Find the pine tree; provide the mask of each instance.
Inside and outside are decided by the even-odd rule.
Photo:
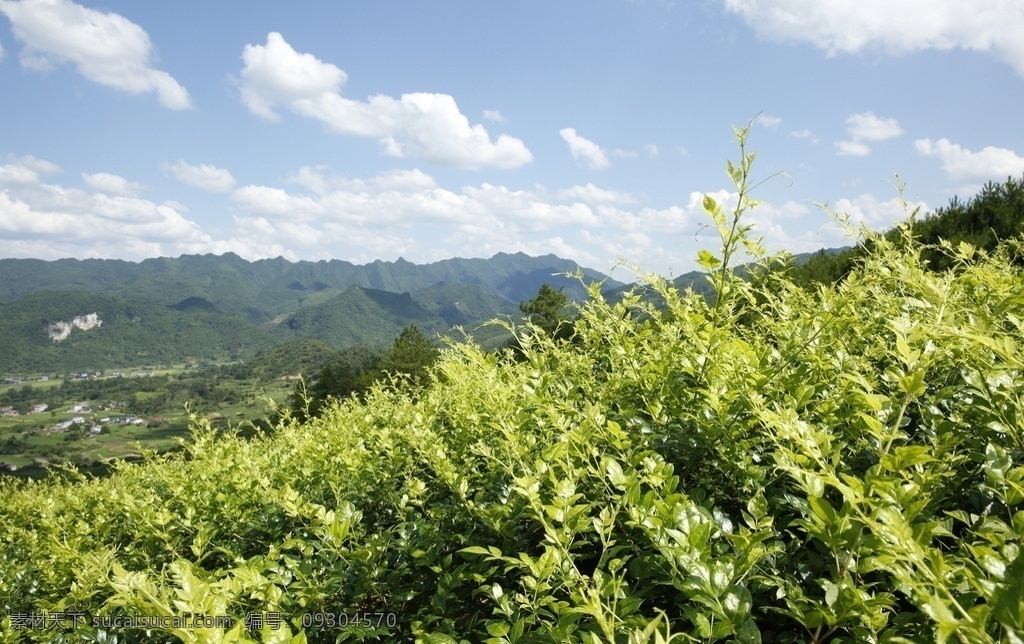
[[[439,350],[420,330],[416,324],[410,324],[403,329],[391,348],[378,365],[377,370],[381,375],[387,373],[407,375],[414,384],[425,384],[427,377],[427,370],[437,359],[439,355]]]
[[[562,337],[565,333],[559,329],[568,324],[570,320],[567,308],[567,299],[562,288],[555,290],[549,284],[545,283],[541,286],[537,296],[519,304],[520,309],[527,317],[530,322],[541,329],[550,336]]]

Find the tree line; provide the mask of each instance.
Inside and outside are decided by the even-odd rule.
[[[386,352],[367,347],[354,347],[343,351],[323,365],[310,382],[300,381],[290,395],[285,408],[290,415],[302,421],[319,416],[331,399],[341,399],[360,396],[376,383],[387,383],[391,386],[404,388],[426,384],[430,367],[436,362],[440,355],[439,347],[421,331],[417,325],[412,324],[405,327]],[[539,332],[555,338],[566,339],[572,335],[572,315],[563,288],[556,289],[544,282],[535,298],[521,302],[519,307],[529,324]],[[501,350],[514,359],[523,353],[518,337],[513,337]]]

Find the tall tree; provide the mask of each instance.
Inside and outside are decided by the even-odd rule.
[[[376,375],[375,369],[382,357],[380,350],[372,347],[356,346],[344,349],[328,360],[320,369],[311,384],[301,382],[297,384],[288,400],[289,408],[292,414],[300,420],[320,416],[330,397],[340,399],[361,394],[371,385]]]
[[[425,384],[427,377],[427,370],[439,358],[439,350],[420,330],[416,324],[410,324],[404,328],[390,349],[377,366],[377,371],[382,376],[386,373],[406,374],[416,384]]]
[[[552,337],[566,337],[566,331],[570,331],[570,317],[567,305],[567,299],[562,288],[555,290],[548,283],[544,283],[540,288],[536,297],[520,303],[519,308],[527,317],[530,322]]]

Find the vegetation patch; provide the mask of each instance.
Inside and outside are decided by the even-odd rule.
[[[625,641],[1020,641],[1024,636],[1024,281],[1018,264],[1021,241],[1008,240],[989,253],[969,243],[924,246],[914,238],[913,217],[894,238],[877,237],[840,283],[802,286],[751,238],[743,214],[755,205],[748,192],[752,162],[740,129],[741,159],[727,168],[741,195],[731,213],[708,196],[704,205],[723,241],[720,252],[699,255],[713,289],[711,297],[681,291],[654,275],[647,280],[661,307],[633,293],[609,303],[593,285],[566,338],[531,325],[517,330],[519,358],[458,342],[445,349],[422,385],[378,382],[360,398],[327,402],[320,415],[302,421],[286,413],[271,434],[253,439],[219,435],[198,417],[182,454],[150,455],[142,466],[119,465],[109,478],[0,484],[0,628],[5,637],[49,640],[122,637],[89,620],[48,631],[28,630],[14,616],[74,611],[92,617],[211,615],[234,620],[200,629],[173,623],[127,634],[148,641],[334,641],[339,639],[520,642]],[[949,258],[949,268],[931,272],[924,258],[936,251]],[[732,265],[745,253],[756,261],[739,274]]]

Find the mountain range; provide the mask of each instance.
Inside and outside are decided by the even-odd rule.
[[[416,324],[427,334],[445,333],[460,325],[484,345],[502,342],[500,329],[478,325],[504,315],[519,315],[518,303],[534,296],[544,282],[563,290],[571,302],[587,297],[583,284],[565,274],[581,271],[586,283],[598,281],[610,291],[623,285],[600,273],[554,255],[539,256],[500,253],[488,259],[452,259],[421,265],[402,260],[356,265],[342,260],[293,262],[280,258],[250,261],[231,253],[148,259],[140,262],[97,259],[48,261],[32,259],[0,259],[0,373],[81,371],[193,360],[242,360],[261,350],[299,339],[317,339],[336,349],[360,345],[382,347],[390,343],[407,324]]]

